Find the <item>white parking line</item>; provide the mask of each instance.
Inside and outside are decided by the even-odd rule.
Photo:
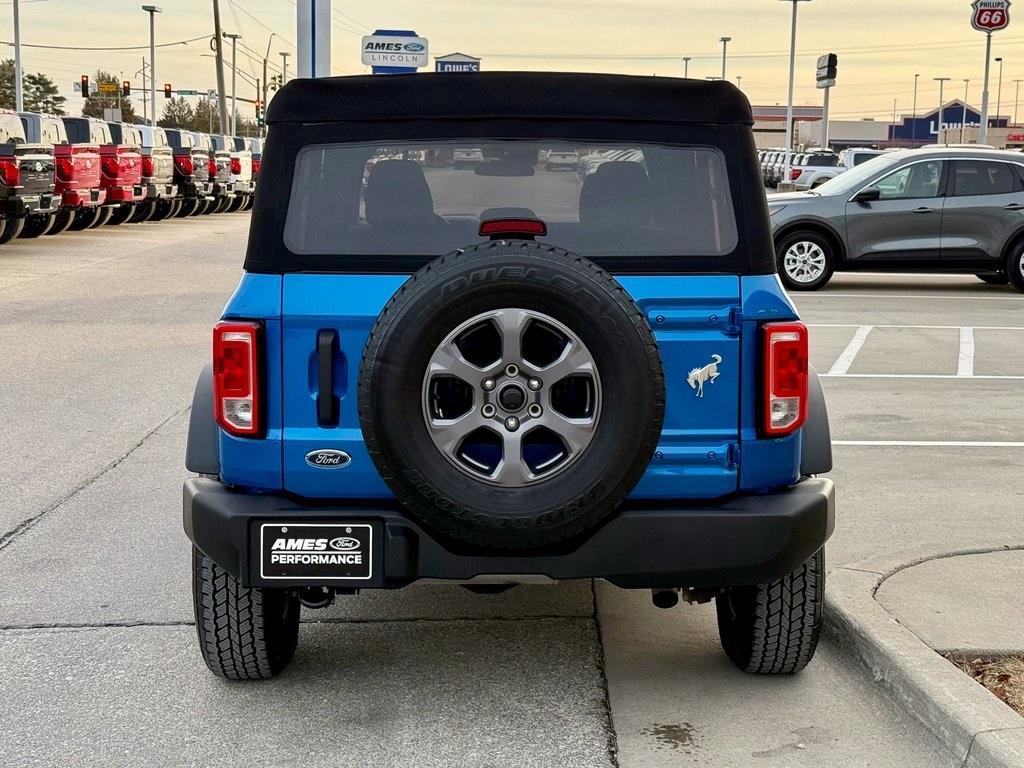
[[[790,298],[800,300],[844,298],[867,299],[915,299],[938,300],[963,300],[1024,302],[1024,296],[991,296],[944,294],[933,295],[917,294],[878,294],[856,293],[849,294],[825,292],[813,295],[805,294],[795,297],[790,293]]]
[[[866,325],[861,325],[857,330],[849,344],[832,366],[827,375],[834,376],[842,376],[847,374],[856,356],[863,346],[874,326]]]
[[[928,325],[884,324],[877,324],[872,327],[884,329],[913,329],[936,330],[957,330],[963,326],[953,325]],[[807,328],[859,328],[861,324],[851,323],[808,323]],[[1024,331],[1024,326],[973,326],[975,330],[990,331]]]
[[[843,440],[834,440],[831,444],[841,446],[884,447],[946,447],[969,448],[1024,448],[1024,442],[1000,441],[880,441]]]
[[[875,374],[871,373],[855,374],[843,374],[835,375],[828,373],[826,374],[819,374],[819,378],[856,379],[925,379],[948,380],[1024,380],[1024,376],[1018,375],[977,375],[963,376],[951,374]]]
[[[974,358],[975,352],[974,329],[970,327],[960,327],[959,349],[957,375],[959,377],[972,377],[974,370]]]

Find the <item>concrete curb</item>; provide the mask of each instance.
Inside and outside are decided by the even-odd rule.
[[[857,660],[870,670],[876,682],[945,746],[951,757],[951,764],[965,768],[1021,768],[1024,764],[1024,718],[926,645],[874,599],[874,592],[884,579],[884,573],[839,567],[829,571],[825,603],[825,632],[834,642],[849,649]]]

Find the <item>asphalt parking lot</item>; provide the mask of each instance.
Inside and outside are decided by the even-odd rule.
[[[0,477],[0,765],[139,765],[644,766],[937,766],[945,761],[936,741],[877,690],[868,672],[848,661],[840,645],[827,637],[809,670],[791,679],[756,679],[737,673],[719,649],[712,606],[654,610],[647,594],[582,583],[521,587],[499,596],[475,596],[457,587],[427,586],[342,599],[325,612],[305,612],[296,662],[281,679],[261,684],[228,684],[208,674],[195,646],[189,589],[189,545],[181,530],[180,494],[185,432],[196,372],[208,355],[209,331],[238,276],[249,220],[248,214],[65,234],[58,250],[44,238],[0,248],[0,423],[4,424]],[[912,560],[948,551],[1024,542],[1021,490],[1015,481],[1024,447],[1024,295],[965,277],[838,275],[825,292],[796,296],[830,403],[838,489],[838,528],[826,551],[829,565],[851,565],[880,554]]]

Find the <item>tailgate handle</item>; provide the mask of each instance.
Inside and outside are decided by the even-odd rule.
[[[334,394],[333,368],[336,350],[338,346],[338,333],[333,330],[319,330],[317,336],[318,375],[317,412],[317,421],[320,426],[337,426],[339,421],[339,400]]]

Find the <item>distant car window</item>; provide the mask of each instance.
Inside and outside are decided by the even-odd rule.
[[[1006,162],[977,161],[957,161],[954,165],[954,173],[953,196],[999,195],[1022,191],[1020,175]]]
[[[101,145],[114,143],[109,126],[105,123],[101,122],[90,122],[90,140]]]
[[[811,154],[807,155],[805,165],[820,167],[835,167],[838,163],[838,155],[821,153],[819,154]]]
[[[167,146],[167,138],[163,129],[159,128],[155,128],[151,130],[152,138],[152,146],[159,147]]]
[[[852,161],[852,166],[857,166],[877,156],[880,153],[873,153],[862,152],[858,153],[854,153]]]
[[[937,197],[942,167],[942,161],[937,160],[910,164],[884,177],[875,184],[881,192],[880,200],[891,200],[925,198]]]
[[[19,117],[13,113],[9,115],[0,115],[0,143],[7,144],[14,143],[16,144],[25,142],[25,136],[24,127]]]
[[[58,119],[40,119],[40,138],[42,143],[46,144],[57,145],[67,143],[67,135],[62,121]]]

